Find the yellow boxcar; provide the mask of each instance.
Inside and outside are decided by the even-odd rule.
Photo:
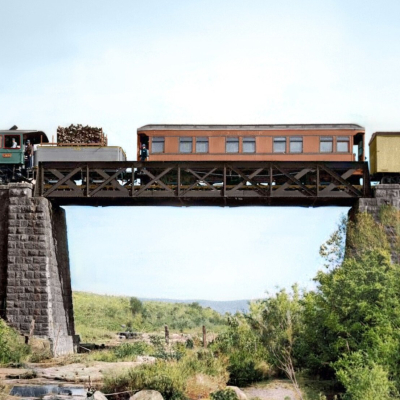
[[[380,180],[385,177],[395,176],[400,174],[400,132],[375,132],[372,137],[369,143],[370,151],[370,171],[372,176]],[[391,179],[390,179],[385,183],[390,183]]]

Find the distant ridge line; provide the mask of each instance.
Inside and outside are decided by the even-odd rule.
[[[209,307],[214,310],[223,315],[227,312],[234,314],[237,312],[249,312],[249,303],[251,300],[243,299],[245,300],[220,301],[206,300],[192,299],[182,300],[176,299],[154,298],[138,298],[144,302],[151,302],[180,303],[189,304],[194,302],[205,308]]]

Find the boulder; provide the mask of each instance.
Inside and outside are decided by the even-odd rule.
[[[99,391],[95,391],[93,395],[93,400],[107,400],[106,396],[103,393]]]
[[[248,400],[247,396],[246,395],[242,390],[235,386],[227,386],[226,388],[232,389],[236,394],[239,400]]]
[[[142,390],[138,392],[135,395],[131,396],[129,400],[164,400],[162,396],[158,391],[152,390]]]

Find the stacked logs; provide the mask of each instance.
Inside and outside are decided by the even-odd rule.
[[[87,126],[83,126],[80,124],[74,125],[72,124],[68,127],[57,127],[57,145],[65,145],[84,144],[88,145],[95,144],[99,146],[107,146],[107,136],[103,134],[103,129],[101,128]]]

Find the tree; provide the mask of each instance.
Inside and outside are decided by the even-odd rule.
[[[300,399],[303,399],[296,377],[293,356],[293,351],[295,343],[300,334],[302,323],[302,309],[298,286],[294,284],[292,294],[283,289],[274,295],[261,301],[262,307],[262,312],[259,308],[256,315],[249,317],[253,327],[260,333],[262,341],[272,356],[272,360],[277,367],[284,372],[291,381]]]
[[[131,311],[134,316],[143,312],[144,308],[143,304],[139,299],[135,297],[131,297],[130,300],[130,307]]]

